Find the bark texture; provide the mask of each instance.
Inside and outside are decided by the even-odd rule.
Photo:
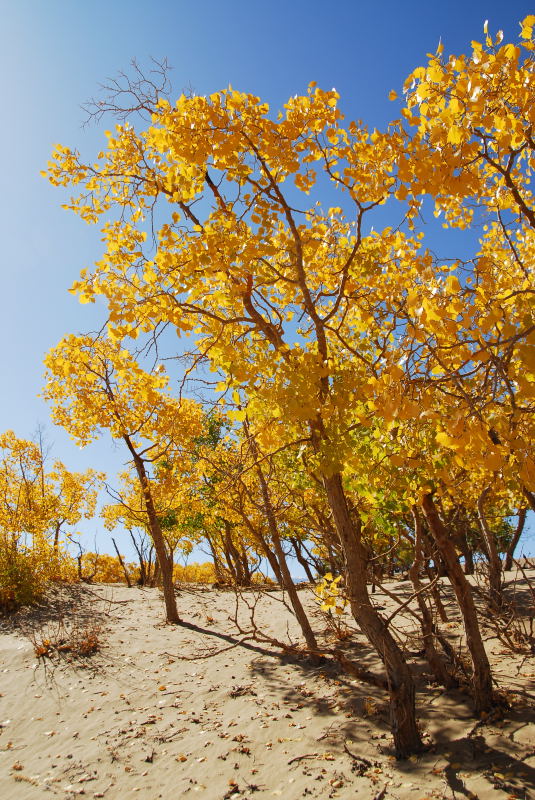
[[[307,616],[302,605],[296,588],[290,573],[279,535],[277,523],[267,483],[260,464],[257,464],[257,472],[268,526],[284,587],[287,592],[298,622],[300,626],[308,648],[312,650],[318,650],[318,645]]]
[[[443,559],[463,617],[467,640],[467,645],[471,656],[474,704],[476,713],[487,712],[491,710],[495,704],[492,682],[492,674],[488,658],[485,650],[471,588],[461,567],[454,547],[446,529],[439,515],[431,494],[426,494],[423,499],[422,506],[429,528],[437,544]]]
[[[423,565],[422,530],[422,525],[420,517],[416,508],[413,508],[413,515],[415,526],[414,559],[409,571],[409,576],[414,589],[421,617],[421,625],[424,647],[427,660],[436,680],[447,688],[454,688],[457,684],[437,650],[435,646],[436,631],[432,613],[428,607],[424,593],[425,589],[420,578]]]
[[[390,702],[390,720],[397,757],[404,758],[422,750],[423,746],[416,719],[415,702],[415,688],[412,674],[399,648],[382,618],[372,605],[367,588],[367,555],[358,530],[351,518],[340,474],[324,477],[325,490],[346,560],[347,586],[352,613],[357,623],[380,656],[385,666]]]
[[[167,622],[174,623],[180,622],[174,589],[173,578],[173,562],[167,551],[165,540],[159,523],[150,489],[150,484],[143,460],[135,451],[127,436],[127,444],[132,454],[142,491],[146,509],[150,534],[153,541],[161,574],[162,584]]]

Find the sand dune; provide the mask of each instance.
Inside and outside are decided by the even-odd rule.
[[[186,626],[165,626],[159,590],[102,586],[63,588],[47,606],[4,620],[0,627],[0,796],[6,800],[31,800],[48,796],[103,798],[141,797],[150,800],[197,796],[211,799],[271,797],[298,798],[474,798],[530,797],[535,787],[535,723],[533,712],[535,666],[528,654],[508,654],[499,640],[489,638],[488,647],[500,688],[508,690],[512,708],[504,719],[475,720],[471,714],[469,698],[460,691],[447,692],[429,683],[416,649],[411,660],[419,677],[418,709],[429,751],[402,763],[393,757],[384,695],[376,688],[345,675],[333,664],[292,658],[268,645],[242,638],[233,621],[235,597],[228,591],[181,589],[178,602]],[[77,657],[66,651],[37,659],[32,642],[54,635],[60,617],[69,625],[100,627],[101,648],[92,655]],[[257,599],[256,614],[260,628],[285,641],[299,641],[298,630],[278,591],[257,597],[250,592],[243,595],[250,606]],[[378,671],[380,666],[359,634],[350,645],[362,664]],[[319,635],[329,636],[309,589],[302,593]],[[411,633],[411,616],[396,619],[400,637]],[[243,604],[239,612],[242,628],[247,628],[250,611]],[[445,631],[454,638],[458,629],[453,612]],[[389,610],[393,602],[377,593],[375,600]],[[410,594],[410,584],[397,584],[396,590]]]

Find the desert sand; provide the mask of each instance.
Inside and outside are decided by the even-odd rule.
[[[44,797],[135,798],[173,800],[181,797],[224,798],[386,798],[529,798],[535,789],[535,667],[533,655],[508,652],[489,630],[487,644],[499,689],[505,692],[511,707],[503,718],[474,719],[468,695],[459,690],[447,692],[430,682],[415,639],[405,639],[412,665],[419,676],[418,713],[429,749],[423,755],[398,762],[393,754],[384,692],[343,673],[334,662],[317,663],[291,656],[267,644],[243,639],[234,622],[235,596],[231,591],[184,586],[178,590],[179,609],[186,624],[171,626],[163,623],[163,606],[159,590],[106,585],[63,587],[43,607],[22,612],[0,621],[0,797],[4,800],[31,800]],[[255,604],[258,627],[285,641],[300,641],[297,626],[278,591],[261,595],[244,591],[239,617],[243,630],[249,626],[247,605]],[[36,657],[34,644],[58,634],[58,619],[83,630],[87,623],[100,638],[99,651],[82,657],[67,651]],[[333,647],[333,638],[309,588],[301,592],[321,640]],[[380,672],[380,665],[359,632],[346,645],[361,664]],[[452,611],[445,630],[454,642],[458,628],[447,580],[443,588]],[[396,627],[403,640],[415,620],[406,613],[396,616]],[[389,598],[376,592],[374,598],[387,614],[396,607]],[[397,582],[389,587],[408,599],[411,589],[409,582]]]

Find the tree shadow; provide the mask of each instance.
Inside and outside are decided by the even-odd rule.
[[[228,647],[206,651],[202,650],[193,656],[187,656],[187,660],[196,661],[214,657],[238,647],[254,653],[255,657],[249,664],[250,673],[271,694],[282,704],[296,711],[304,708],[330,723],[329,729],[323,738],[333,744],[338,744],[341,750],[346,739],[365,742],[370,737],[361,731],[362,719],[366,719],[375,734],[372,738],[381,739],[387,736],[389,731],[386,693],[375,687],[360,683],[356,686],[350,677],[333,658],[312,659],[304,654],[290,653],[237,636],[185,621],[178,623],[178,627],[224,642]],[[358,648],[359,666],[365,669],[377,668],[378,658],[370,649],[353,644],[352,648],[345,648],[346,654],[354,656]],[[280,666],[291,666],[297,673],[291,682],[280,671]],[[179,659],[186,658],[180,655],[167,653]]]
[[[519,798],[528,798],[535,789],[535,768],[527,764],[519,757],[490,745],[483,733],[451,741],[438,748],[436,752],[447,751],[450,762],[444,771],[444,775],[453,793],[463,794],[469,798],[473,798],[473,793],[468,790],[460,773],[468,773],[473,777],[483,776],[493,789],[497,789]]]

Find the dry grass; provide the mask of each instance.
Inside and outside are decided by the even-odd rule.
[[[28,631],[27,635],[34,648],[35,655],[39,658],[51,658],[55,655],[69,654],[73,657],[87,657],[99,651],[102,643],[102,624],[97,620],[85,621],[75,617],[67,622],[64,618],[49,622],[38,628]]]

